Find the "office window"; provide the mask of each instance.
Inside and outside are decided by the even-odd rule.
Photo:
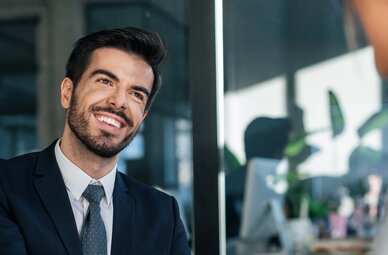
[[[0,19],[0,138],[1,142],[0,151],[0,157],[8,158],[28,152],[36,149],[37,143],[36,127],[37,111],[37,75],[36,52],[36,33],[37,19],[33,18],[14,18],[12,19]]]
[[[293,251],[297,254],[321,249],[331,249],[340,242],[368,249],[378,235],[383,213],[383,199],[386,183],[385,155],[386,147],[383,114],[385,93],[374,65],[373,51],[367,44],[358,23],[353,23],[357,35],[351,38],[346,36],[349,26],[344,17],[346,8],[342,1],[275,0],[271,1],[225,1],[224,6],[225,74],[225,146],[227,254],[237,254]],[[349,41],[357,42],[357,49],[349,50]],[[382,120],[378,125],[376,119]]]

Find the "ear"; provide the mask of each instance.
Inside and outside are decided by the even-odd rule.
[[[148,113],[148,111],[144,111],[143,115],[142,120],[144,120]]]
[[[70,107],[71,98],[74,87],[73,83],[71,79],[67,77],[65,77],[62,82],[61,85],[61,104],[64,109],[69,109]]]

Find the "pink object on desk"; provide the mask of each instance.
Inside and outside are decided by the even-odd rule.
[[[331,233],[332,238],[344,238],[346,237],[347,229],[347,219],[344,217],[336,213],[331,213],[329,217],[329,221],[330,225]]]

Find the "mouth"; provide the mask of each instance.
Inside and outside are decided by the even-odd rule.
[[[95,116],[98,121],[105,123],[116,128],[120,129],[125,125],[122,122],[115,118],[104,115],[96,114]]]

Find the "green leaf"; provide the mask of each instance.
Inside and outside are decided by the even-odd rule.
[[[361,138],[371,131],[373,130],[382,128],[387,126],[388,122],[388,109],[384,109],[374,114],[365,121],[363,125],[361,125],[357,131],[360,138]]]
[[[310,217],[314,219],[319,218],[323,218],[327,217],[330,211],[330,210],[326,202],[324,201],[317,200],[315,199],[311,199],[309,196],[309,213]]]
[[[232,152],[229,148],[229,147],[225,145],[224,148],[224,154],[225,166],[225,170],[226,174],[228,174],[240,168],[241,166],[241,164],[237,158]]]
[[[345,126],[343,114],[338,100],[334,93],[330,90],[329,92],[330,112],[330,117],[332,128],[332,136],[334,137],[340,134],[341,134],[344,129],[344,124]]]
[[[298,137],[290,141],[287,145],[285,149],[285,155],[288,157],[294,157],[300,154],[300,153],[304,148],[306,146],[306,142],[305,139],[307,135],[308,134],[304,134],[304,135]]]
[[[320,128],[309,132],[305,132],[294,137],[287,145],[285,149],[285,155],[288,157],[294,157],[299,155],[305,147],[310,146],[306,143],[306,139],[309,135],[313,135],[319,133],[324,132],[328,130],[328,128]]]

